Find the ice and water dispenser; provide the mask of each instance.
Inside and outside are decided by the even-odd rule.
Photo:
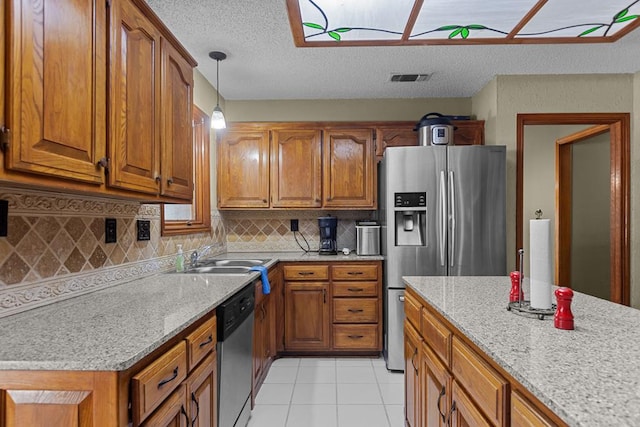
[[[409,193],[406,192],[402,193],[395,193],[395,246],[426,246],[426,192],[413,192]]]

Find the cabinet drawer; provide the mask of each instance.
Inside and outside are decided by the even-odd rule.
[[[378,280],[378,265],[366,264],[349,264],[347,265],[341,265],[333,266],[331,275],[333,280]]]
[[[540,409],[535,406],[527,399],[514,390],[511,394],[511,427],[550,427],[556,425],[544,415]]]
[[[453,336],[452,351],[452,371],[454,376],[466,390],[472,399],[476,402],[478,407],[483,409],[491,422],[497,425],[503,425],[506,409],[505,401],[508,384],[504,378],[483,360],[481,356],[457,338]]]
[[[450,350],[451,346],[452,332],[424,307],[422,309],[422,328],[421,330],[423,339],[427,342],[448,368],[450,365]]]
[[[159,357],[144,369],[132,378],[132,385],[133,415],[134,425],[138,425],[143,420],[187,377],[187,357],[186,342],[182,341]]]
[[[374,297],[378,296],[378,282],[361,282],[357,283],[345,282],[333,282],[333,295],[336,297]]]
[[[419,331],[421,330],[420,323],[422,305],[412,294],[407,291],[405,295],[404,307],[406,319],[410,322],[415,329]]]
[[[333,300],[333,322],[350,323],[378,323],[378,298],[340,298]]]
[[[353,349],[359,349],[357,350],[368,349],[377,350],[379,341],[379,329],[378,325],[371,324],[369,325],[334,325],[333,330],[333,336],[334,348],[342,350]]]
[[[309,265],[302,264],[298,265],[290,265],[284,266],[284,280],[328,280],[329,276],[329,267],[326,265]]]
[[[216,341],[216,318],[214,317],[207,321],[186,337],[189,365],[189,372],[210,352],[215,349]]]

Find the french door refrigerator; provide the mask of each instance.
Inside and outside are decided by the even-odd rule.
[[[505,181],[506,146],[418,146],[414,147],[388,147],[379,166],[379,218],[381,225],[381,244],[384,261],[385,317],[384,354],[388,369],[404,371],[403,342],[404,302],[404,284],[401,276],[437,276],[506,275],[506,220]]]

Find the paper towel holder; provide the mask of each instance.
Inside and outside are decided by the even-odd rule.
[[[520,301],[510,302],[509,303],[506,309],[517,314],[518,313],[537,317],[540,320],[544,320],[546,316],[552,316],[555,314],[556,304],[552,304],[551,309],[539,309],[531,307],[530,300],[518,300]],[[519,259],[519,289],[522,290],[523,278],[524,249],[520,248],[518,251]],[[542,214],[542,211],[539,209],[535,212],[537,217],[538,213]],[[538,217],[535,219],[542,219]]]
[[[541,209],[537,209],[534,213],[535,217],[536,220],[542,219],[543,211]]]

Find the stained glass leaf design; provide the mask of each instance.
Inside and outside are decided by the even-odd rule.
[[[304,22],[303,25],[312,28],[316,29],[325,30],[323,29],[325,28],[318,24],[309,22]]]
[[[638,15],[631,15],[629,16],[621,17],[616,19],[615,22],[616,23],[620,23],[632,20],[638,18]]]
[[[454,38],[462,32],[463,28],[457,28],[457,29],[450,33],[451,34],[447,37],[450,39]]]
[[[469,34],[469,29],[465,27],[466,28],[462,28],[461,33],[463,39],[464,39],[468,38]]]
[[[601,28],[602,26],[603,25],[600,25],[593,27],[584,31],[577,36],[580,37],[581,37],[591,33]]]
[[[472,24],[467,26],[466,27],[466,28],[471,29],[478,29],[478,30],[482,29],[486,29],[487,27],[482,25],[476,24]]]
[[[629,9],[627,8],[625,9],[624,9],[615,15],[613,19],[617,22],[618,19],[623,17],[628,13]]]
[[[328,35],[337,41],[340,41],[341,39],[341,35],[334,31],[330,31],[329,30]]]
[[[351,28],[340,28],[333,30],[336,32],[343,33],[348,32],[352,30]]]

